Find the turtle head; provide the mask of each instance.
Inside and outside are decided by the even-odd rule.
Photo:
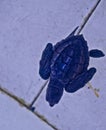
[[[48,104],[52,107],[59,102],[63,94],[63,85],[62,87],[60,82],[54,82],[51,80],[48,86],[46,94],[46,100],[50,103]]]

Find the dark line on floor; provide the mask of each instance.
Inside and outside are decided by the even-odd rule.
[[[23,100],[23,99],[18,97],[11,93],[7,90],[3,88],[0,86],[0,92],[1,92],[6,95],[13,99],[20,104],[20,106],[24,107],[34,114],[35,115],[41,120],[47,124],[48,125],[55,130],[59,130],[60,129],[56,128],[56,126],[52,125],[44,116],[40,114],[36,111],[31,111],[30,106],[30,105]]]
[[[41,88],[37,94],[32,101],[30,105],[31,108],[36,101],[40,95],[47,84],[48,83],[48,79],[41,87]]]
[[[85,26],[91,16],[94,12],[97,7],[101,1],[102,0],[98,0],[95,4],[90,10],[86,16],[85,15],[84,19],[77,32],[77,34],[81,34],[80,33]]]

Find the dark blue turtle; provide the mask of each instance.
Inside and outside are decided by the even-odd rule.
[[[50,77],[50,80],[48,86],[46,95],[46,99],[49,103],[50,106],[53,106],[59,102],[63,94],[64,88],[67,92],[72,93],[78,90],[84,86],[87,82],[91,80],[94,75],[96,71],[96,68],[92,67],[93,68],[88,69],[89,61],[89,57],[100,58],[98,57],[103,57],[104,55],[102,51],[96,49],[89,51],[88,50],[87,42],[85,40],[83,36],[84,35],[74,35],[74,34],[78,27],[68,36],[68,37],[63,40],[59,42],[55,45],[54,46],[50,43],[48,43],[42,54],[41,61],[40,59],[40,64],[39,73],[42,78],[46,80],[47,79]]]

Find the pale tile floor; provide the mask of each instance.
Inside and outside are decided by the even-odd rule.
[[[27,104],[31,102],[38,93],[42,86],[45,82],[39,77],[38,73],[39,61],[41,53],[47,42],[55,43],[68,35],[76,26],[80,25],[86,15],[97,1],[98,0],[87,0],[89,1],[81,0],[62,0],[58,1],[56,0],[52,1],[48,0],[19,0],[21,1],[13,0],[5,0],[0,2],[0,83],[1,87],[13,94],[23,99]],[[22,107],[9,97],[0,93],[0,130],[31,130],[35,129],[42,130],[49,130],[53,129],[62,130],[105,130],[106,128],[106,100],[105,102],[106,96],[106,84],[105,80],[106,74],[106,57],[99,59],[91,59],[90,66],[95,66],[98,70],[95,76],[91,82],[93,86],[100,89],[100,96],[98,99],[91,90],[88,90],[86,86],[81,90],[73,94],[69,94],[65,93],[60,103],[53,108],[49,107],[48,103],[45,100],[45,88],[35,103],[35,113],[43,115],[38,118],[37,115]],[[88,22],[82,32],[84,36],[88,42],[90,49],[95,48],[102,49],[106,53],[106,36],[105,38],[106,30],[106,10],[105,12],[106,4],[106,0],[102,0]],[[47,121],[43,121],[46,117]]]
[[[0,130],[54,130],[49,126],[47,125],[37,117],[35,116],[30,112],[23,107],[18,104],[19,103],[14,102],[14,100],[6,96],[7,95],[0,94]]]

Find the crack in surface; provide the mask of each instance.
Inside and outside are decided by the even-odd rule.
[[[39,97],[46,85],[47,85],[48,81],[48,79],[41,87],[41,88],[37,94],[34,98],[30,105],[31,108],[33,105]]]
[[[26,104],[26,100],[25,102],[22,98],[20,98],[15,95],[11,93],[7,90],[0,86],[0,92],[1,92],[6,95],[13,99],[18,103],[20,103],[18,104],[22,107],[24,107],[38,117],[38,118],[44,122],[48,125],[55,130],[59,130],[59,129],[55,127],[57,126],[55,126],[51,123],[42,115],[36,111],[32,111],[30,108],[30,106],[27,102]]]
[[[86,16],[84,18],[81,25],[79,27],[77,34],[81,34],[80,33],[85,26],[88,21],[93,13],[94,13],[95,10],[101,1],[102,0],[98,0],[95,4],[90,10]]]

